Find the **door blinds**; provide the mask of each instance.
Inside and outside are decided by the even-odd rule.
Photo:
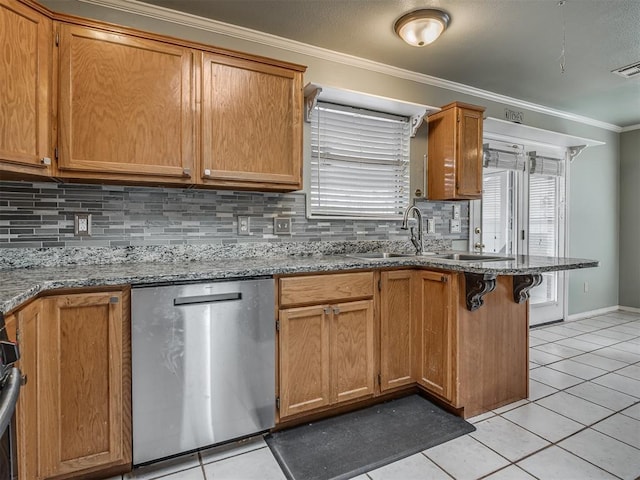
[[[409,203],[409,155],[410,127],[409,118],[327,103],[318,102],[311,124],[311,169],[310,216],[339,216],[385,218],[398,218]]]

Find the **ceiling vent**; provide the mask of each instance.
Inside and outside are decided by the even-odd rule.
[[[631,78],[640,75],[640,62],[638,62],[633,64],[622,67],[612,71],[615,74],[621,76],[625,78]]]

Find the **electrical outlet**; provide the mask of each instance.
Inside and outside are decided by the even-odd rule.
[[[237,228],[238,228],[237,234],[240,236],[249,236],[250,234],[250,217],[248,216],[238,216],[238,224]]]
[[[91,221],[92,215],[88,213],[79,213],[74,215],[74,234],[77,236],[91,236]]]
[[[461,205],[458,204],[454,204],[453,207],[453,219],[460,219],[461,213]]]
[[[433,218],[428,218],[427,221],[427,234],[435,234],[435,219]]]
[[[290,235],[292,232],[291,218],[287,217],[274,217],[274,235]]]
[[[461,233],[461,223],[459,219],[451,219],[450,222],[450,233]]]

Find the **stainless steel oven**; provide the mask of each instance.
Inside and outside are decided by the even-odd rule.
[[[15,411],[22,379],[20,371],[13,366],[19,357],[17,345],[9,341],[6,331],[3,316],[0,312],[0,479],[18,480],[17,463],[17,452]]]

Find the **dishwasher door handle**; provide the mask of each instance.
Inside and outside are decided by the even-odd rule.
[[[203,295],[195,296],[183,297],[179,297],[174,299],[174,306],[182,306],[200,304],[220,302],[242,300],[242,295],[239,291],[234,293],[227,293]]]

